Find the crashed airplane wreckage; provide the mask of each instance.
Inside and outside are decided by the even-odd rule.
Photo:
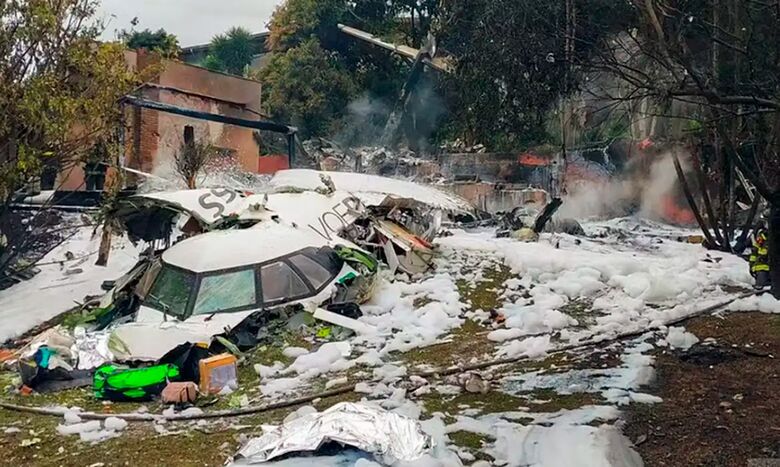
[[[247,194],[228,189],[207,189],[137,195],[126,200],[117,214],[124,222],[131,239],[162,243],[163,247],[168,246],[176,219],[183,215],[187,220],[179,227],[184,237],[209,231],[247,228],[269,222],[279,222],[310,231],[329,241],[340,237],[362,247],[384,261],[393,273],[397,270],[410,274],[425,272],[430,268],[433,255],[432,241],[440,229],[445,216],[473,217],[473,209],[468,202],[436,188],[405,181],[370,175],[335,172],[322,172],[301,169],[280,171],[270,182],[271,192],[259,194]]]
[[[446,216],[472,215],[469,203],[432,187],[370,175],[290,170],[278,173],[270,182],[271,191],[261,194],[242,193],[228,189],[208,189],[134,195],[120,202],[115,214],[132,241],[149,245],[138,264],[121,279],[104,283],[109,292],[83,309],[80,323],[72,333],[60,325],[36,337],[21,353],[20,370],[24,384],[37,392],[93,384],[97,397],[115,400],[138,400],[160,394],[164,382],[186,374],[185,381],[198,380],[198,364],[208,357],[216,358],[226,351],[237,355],[262,343],[273,343],[273,329],[290,324],[299,315],[337,326],[338,332],[372,333],[374,329],[356,320],[361,314],[359,305],[371,297],[377,278],[380,257],[390,271],[416,274],[429,270],[434,254],[432,242]],[[150,371],[160,384],[131,396],[121,391],[105,392],[106,382],[134,371]],[[157,365],[134,368],[118,367],[117,363],[135,365],[140,363]]]

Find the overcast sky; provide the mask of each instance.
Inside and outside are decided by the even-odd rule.
[[[140,20],[137,29],[150,29],[155,30],[162,28],[178,37],[180,46],[184,47],[209,42],[212,37],[234,26],[241,26],[253,32],[260,32],[266,30],[266,25],[275,7],[284,0],[102,0],[102,6],[97,15],[106,20],[107,26],[103,39],[114,39],[118,30],[130,28],[130,23],[135,16]]]

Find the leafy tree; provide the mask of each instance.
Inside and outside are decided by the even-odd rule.
[[[219,71],[241,76],[245,74],[247,68],[251,63],[257,52],[251,33],[247,30],[239,27],[235,27],[230,29],[226,34],[219,35],[213,38],[209,48],[209,53],[204,63],[204,66],[215,71]]]
[[[264,105],[274,117],[291,122],[298,127],[303,137],[322,134],[334,129],[339,117],[355,92],[355,84],[333,53],[324,50],[316,39],[311,38],[281,54],[274,54],[268,64],[261,73],[261,79],[264,84]]]
[[[714,174],[722,182],[720,212],[716,215],[705,183],[700,194],[707,217],[698,214],[697,218],[710,247],[731,251],[734,238],[735,185],[736,171],[741,171],[754,187],[756,196],[764,198],[770,205],[770,264],[773,294],[780,299],[780,131],[780,11],[774,3],[732,0],[692,0],[676,2],[673,9],[668,1],[647,2],[636,0],[630,2],[637,27],[616,41],[602,43],[582,65],[614,77],[628,91],[626,100],[652,99],[666,117],[695,119],[700,129],[697,133],[702,142],[715,148],[718,163]],[[699,214],[697,203],[691,198],[691,208]],[[678,176],[685,181],[678,162]]]
[[[312,37],[316,37],[324,47],[331,49],[343,49],[347,42],[338,29],[337,24],[346,20],[348,9],[348,0],[287,0],[278,6],[270,21],[269,28],[270,33],[269,42],[270,49],[275,52],[282,52],[297,46]]]
[[[177,37],[175,35],[167,33],[164,29],[153,31],[149,29],[141,31],[122,31],[119,36],[122,41],[131,49],[144,49],[158,53],[162,56],[168,58],[174,58],[179,56],[180,49]]]
[[[457,73],[446,80],[455,132],[462,134],[471,143],[481,142],[495,149],[510,149],[549,142],[552,136],[548,131],[547,121],[562,97],[575,91],[582,75],[573,64],[580,57],[586,57],[597,42],[624,28],[633,16],[625,14],[625,2],[609,0],[539,2],[528,0],[455,0],[450,2],[441,20],[441,43],[457,59]],[[578,20],[573,26],[576,39],[566,40],[572,34],[564,29],[567,17],[567,2]]]
[[[340,83],[352,82],[351,88],[365,100],[375,103],[377,108],[392,109],[399,95],[409,69],[407,61],[387,51],[344,34],[336,27],[340,23],[351,25],[385,38],[393,42],[420,45],[421,39],[427,35],[438,7],[438,1],[430,0],[419,2],[408,0],[288,0],[277,8],[269,25],[270,33],[269,45],[274,57],[290,53],[300,58],[301,45],[313,39],[327,56],[327,61],[333,65],[329,73],[341,72]],[[349,111],[348,106],[342,105],[340,93],[333,97],[336,102],[318,107],[331,111],[330,115],[320,114],[324,121],[310,126],[318,128],[335,128],[334,123],[344,118]],[[300,87],[304,87],[309,77],[304,74],[284,73],[271,73],[262,77],[266,90],[291,87],[290,81],[301,81]],[[300,94],[290,94],[288,104],[291,108],[302,109],[307,107]],[[292,115],[295,122],[304,120],[302,115]],[[278,77],[284,79],[285,83],[272,81]],[[405,18],[414,16],[411,24]],[[284,61],[278,60],[276,66]]]
[[[33,182],[48,168],[55,172],[64,171],[83,161],[96,140],[114,131],[119,117],[118,99],[135,86],[137,77],[126,67],[123,44],[102,44],[97,41],[103,26],[92,21],[98,0],[63,0],[58,2],[38,1],[16,1],[0,3],[0,97],[0,227],[7,238],[7,243],[0,255],[0,277],[4,274],[20,255],[24,255],[46,232],[21,229],[11,231],[6,229],[14,215],[10,207],[17,191]],[[30,225],[40,225],[33,220]]]

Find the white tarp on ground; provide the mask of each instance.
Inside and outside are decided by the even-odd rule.
[[[78,228],[74,236],[50,252],[39,263],[63,262],[39,266],[40,272],[31,279],[20,283],[0,292],[0,342],[20,335],[34,327],[53,318],[83,302],[86,295],[102,295],[101,285],[104,280],[116,280],[126,273],[138,261],[138,251],[126,238],[113,238],[112,249],[107,267],[95,266],[101,235],[100,229],[93,237],[91,227]],[[74,260],[66,261],[66,252],[73,253]]]
[[[278,172],[270,181],[270,185],[276,190],[287,188],[293,188],[305,190],[312,190],[326,188],[321,179],[322,175],[330,177],[336,189],[349,192],[360,198],[368,205],[376,202],[376,197],[370,196],[378,194],[390,196],[395,199],[408,199],[427,204],[440,209],[457,212],[469,212],[474,209],[467,201],[455,195],[424,184],[372,175],[343,172],[326,172],[304,169],[292,169]],[[365,194],[367,199],[363,200]]]

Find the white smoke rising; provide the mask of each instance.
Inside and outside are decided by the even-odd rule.
[[[373,98],[367,93],[349,103],[341,130],[332,138],[340,144],[346,146],[375,145],[381,136],[384,126],[391,111],[387,103],[379,99]]]
[[[606,218],[634,214],[653,220],[665,220],[666,210],[670,197],[677,197],[678,183],[671,153],[665,152],[654,156],[652,162],[636,158],[630,161],[623,173],[604,182],[581,182],[569,187],[569,193],[564,199],[564,203],[559,212],[559,216],[578,218]]]
[[[664,220],[659,217],[664,213],[665,203],[669,197],[675,194],[678,182],[677,174],[675,170],[672,155],[669,153],[663,153],[659,160],[652,165],[648,179],[641,179],[641,191],[639,215],[648,218],[655,220]]]

